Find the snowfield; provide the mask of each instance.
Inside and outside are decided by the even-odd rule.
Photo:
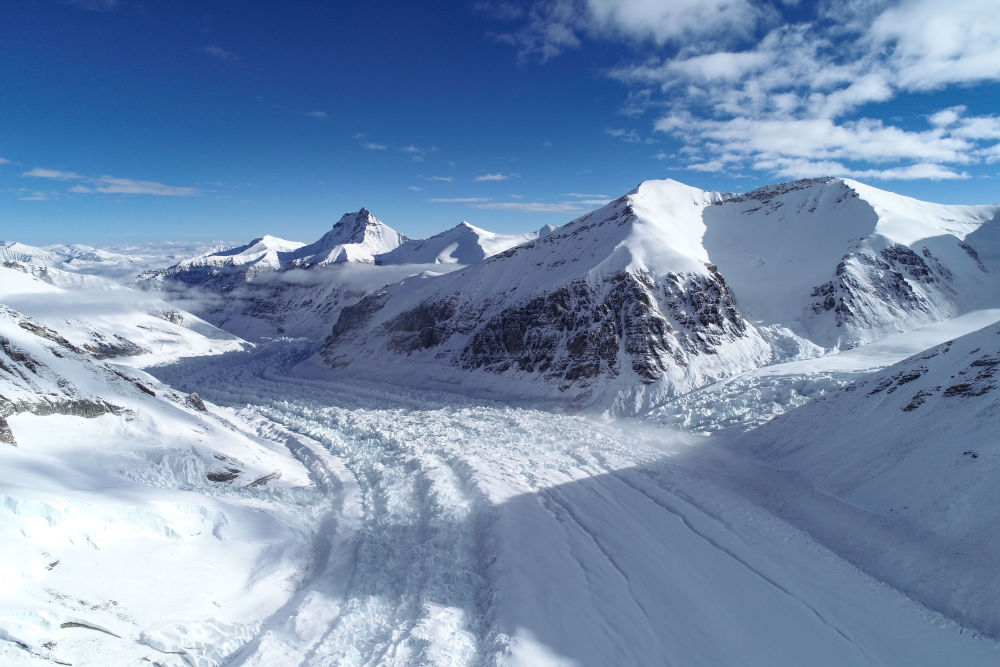
[[[212,247],[182,261],[177,246],[109,252],[79,245],[0,247],[0,665],[225,665],[1000,665],[1000,503],[997,434],[1000,430],[1000,207],[931,205],[842,179],[809,179],[735,195],[706,192],[671,181],[653,181],[562,227],[508,237],[463,224],[425,240],[406,239],[365,210],[345,215],[322,239],[307,245],[266,236],[234,248]]]

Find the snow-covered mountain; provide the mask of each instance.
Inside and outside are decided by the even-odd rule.
[[[995,636],[1000,630],[1000,613],[996,605],[1000,584],[995,565],[1000,557],[1000,440],[1000,325],[995,324],[927,350],[781,416],[735,440],[734,449],[750,453],[763,467],[753,480],[764,501],[886,582],[937,610]]]
[[[849,347],[934,321],[939,321],[980,306],[996,282],[965,238],[1000,214],[999,206],[947,206],[918,201],[848,180],[828,178],[799,181],[762,188],[746,194],[725,196],[704,211],[704,248],[734,292],[740,311],[753,321],[784,326],[826,348]]]
[[[438,263],[468,265],[480,263],[486,258],[504,251],[519,244],[538,238],[539,232],[514,235],[497,234],[474,226],[464,221],[455,227],[424,240],[409,240],[393,250],[376,258],[377,264],[429,264]]]
[[[199,286],[218,291],[227,291],[269,272],[317,267],[349,262],[374,264],[376,256],[389,252],[409,240],[376,218],[365,208],[355,213],[347,213],[323,236],[315,242],[308,244],[267,235],[255,239],[242,246],[215,250],[180,262],[164,270],[149,271],[140,277],[140,284],[159,287],[172,282],[190,286]]]
[[[177,280],[189,284],[200,284],[213,281],[223,289],[230,288],[241,282],[250,280],[262,273],[279,270],[283,267],[289,254],[306,245],[300,242],[290,241],[266,235],[239,247],[216,250],[178,263],[169,269],[169,274]]]
[[[1000,390],[1000,207],[939,206],[893,195],[850,181],[816,178],[735,195],[707,192],[672,181],[651,181],[588,216],[516,240],[462,225],[423,242],[392,238],[371,215],[351,214],[319,242],[307,246],[270,237],[181,264],[195,287],[163,277],[226,332],[160,299],[17,248],[0,266],[0,559],[0,663],[199,665],[368,662],[474,664],[990,664],[999,653],[1000,522],[996,443]],[[653,407],[642,423],[543,410],[551,404],[626,413]],[[250,347],[231,332],[260,333],[262,323],[282,337]]]
[[[100,277],[69,274],[53,269],[15,265],[0,267],[0,303],[29,317],[41,327],[40,332],[58,330],[65,342],[79,353],[98,359],[113,359],[117,362],[134,366],[144,366],[189,356],[210,355],[244,349],[247,343],[197,317],[161,300],[116,284]]]
[[[373,369],[395,376],[400,368],[407,374],[491,390],[518,384],[514,394],[569,398],[584,405],[609,397],[627,410],[767,362],[771,357],[770,347],[757,330],[737,312],[729,289],[700,244],[704,229],[702,210],[721,197],[671,181],[646,182],[630,194],[539,239],[517,246],[464,270],[429,279],[412,279],[364,298],[359,304],[343,309],[322,356],[331,366]]]
[[[282,603],[289,581],[301,576],[312,507],[324,501],[313,493],[308,473],[283,444],[259,437],[233,412],[206,403],[195,393],[180,393],[133,366],[140,357],[167,359],[160,346],[174,346],[173,358],[201,352],[220,353],[235,346],[202,341],[178,312],[163,320],[136,311],[126,325],[120,294],[107,293],[109,314],[90,301],[87,311],[71,311],[72,299],[29,274],[0,267],[0,467],[5,472],[0,487],[0,568],[6,573],[0,617],[0,663],[16,665],[42,661],[57,664],[135,664],[162,661],[164,653],[191,652],[216,665]],[[264,568],[271,576],[254,577]]]
[[[15,263],[56,268],[65,271],[89,273],[101,273],[109,271],[128,272],[135,273],[142,262],[142,258],[129,254],[125,254],[97,248],[81,244],[53,245],[42,247],[34,246],[14,241],[0,242],[0,263]]]
[[[320,239],[289,254],[286,260],[291,267],[303,268],[348,262],[375,263],[375,257],[392,251],[407,241],[407,237],[400,234],[376,218],[367,209],[362,208],[359,212],[346,214]]]
[[[920,202],[845,179],[802,180],[735,195],[705,192],[673,181],[647,181],[624,197],[541,238],[525,243],[459,272],[430,279],[412,279],[369,296],[342,311],[322,354],[328,364],[369,373],[374,364],[382,373],[413,381],[437,380],[504,394],[556,396],[586,405],[599,401],[629,412],[770,361],[799,356],[806,350],[850,347],[990,304],[996,280],[966,237],[984,226],[998,226],[999,206],[946,206]]]
[[[537,231],[516,235],[496,234],[465,222],[425,240],[408,239],[374,217],[366,208],[358,212],[345,214],[324,237],[308,245],[265,235],[237,248],[218,250],[177,263],[168,269],[148,272],[139,278],[140,287],[164,289],[178,303],[237,335],[254,339],[277,336],[306,337],[321,340],[327,336],[342,307],[354,304],[372,290],[421,272],[440,273],[483,261],[487,257],[550,232],[555,227],[547,226]]]

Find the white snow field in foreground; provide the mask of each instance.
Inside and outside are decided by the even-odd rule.
[[[315,350],[312,344],[284,341],[254,350],[188,358],[151,369],[166,385],[120,360],[136,363],[143,355],[103,359],[68,340],[83,335],[76,320],[60,320],[24,293],[50,287],[29,282],[8,297],[45,322],[8,307],[0,320],[4,386],[15,412],[5,418],[16,446],[0,445],[0,664],[161,665],[389,664],[984,665],[1000,660],[994,640],[921,605],[843,559],[805,533],[746,499],[760,494],[737,457],[724,467],[703,452],[715,441],[631,422],[562,415],[432,393],[291,377],[289,371]],[[128,331],[123,320],[106,320],[105,336]],[[196,392],[215,403],[204,404],[182,392]]]
[[[712,481],[712,467],[701,467],[691,453],[708,443],[659,429],[469,401],[452,396],[400,392],[380,386],[286,379],[285,370],[298,360],[287,348],[193,360],[156,370],[167,381],[280,423],[313,453],[313,473],[339,480],[327,524],[336,530],[320,533],[305,583],[230,661],[235,664],[665,664],[702,665],[987,664],[1000,658],[996,643],[919,605],[857,569],[801,532]]]

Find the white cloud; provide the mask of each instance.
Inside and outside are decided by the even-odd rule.
[[[472,180],[479,182],[500,181],[508,180],[511,178],[515,178],[519,177],[519,174],[513,173],[508,174],[500,173],[488,173],[476,177]]]
[[[0,157],[0,165],[7,164],[11,164],[12,162],[8,159]]]
[[[567,193],[564,193],[560,196],[577,198],[584,199],[609,199],[608,195],[602,194],[594,194],[582,193],[571,192]]]
[[[567,50],[580,47],[582,35],[602,39],[620,39],[631,42],[650,42],[658,45],[673,44],[705,38],[726,41],[746,36],[768,18],[769,12],[759,9],[749,0],[581,0],[543,0],[516,16],[523,19],[517,30],[499,35],[499,40],[516,46],[521,58],[538,57],[544,62]]]
[[[372,142],[367,142],[363,144],[364,148],[368,150],[374,150],[379,151],[386,150],[388,147],[385,145]]]
[[[635,129],[625,129],[607,128],[604,133],[611,137],[618,139],[626,143],[655,143],[655,140],[642,138]]]
[[[756,26],[773,25],[755,37],[743,32],[744,41],[692,40],[679,23],[670,34],[682,35],[675,49],[653,49],[653,54],[609,69],[606,75],[626,85],[629,94],[622,112],[635,117],[653,108],[663,109],[653,127],[680,142],[680,159],[661,150],[654,159],[678,159],[678,166],[694,170],[736,173],[751,167],[784,176],[819,175],[824,168],[865,179],[951,179],[968,177],[965,166],[995,159],[995,141],[1000,138],[1000,118],[992,116],[967,117],[965,106],[949,106],[925,117],[906,113],[906,106],[884,106],[901,95],[1000,80],[1000,23],[987,18],[996,12],[995,0],[897,0],[829,0],[810,6],[806,3],[795,10],[798,21],[779,25],[758,12]],[[656,31],[655,9],[643,10],[639,1],[612,8],[612,0],[604,0],[606,22],[617,22],[621,35],[662,43],[671,39],[651,34]],[[624,141],[639,141],[640,133],[614,129],[606,133]],[[646,29],[621,17],[633,14],[651,22]],[[842,167],[846,163],[857,164],[853,171]]]
[[[474,197],[463,197],[459,198],[435,198],[427,200],[432,203],[467,203],[488,202],[492,200],[490,198]]]
[[[446,182],[450,183],[454,181],[456,177],[450,176],[430,176],[425,179],[429,181]]]
[[[73,185],[68,191],[77,194],[90,194],[94,193],[115,194],[139,194],[161,196],[196,196],[202,194],[201,190],[193,187],[179,186],[169,186],[158,182],[115,177],[107,175],[92,177],[83,175],[76,172],[43,168],[34,168],[21,174],[25,177],[64,181],[80,181],[88,185]]]
[[[26,177],[32,177],[59,180],[81,180],[87,178],[75,172],[42,168],[34,168],[21,174]]]
[[[811,160],[807,158],[775,158],[761,160],[753,164],[754,168],[769,171],[780,176],[794,179],[833,176],[878,180],[954,180],[971,178],[968,173],[955,171],[942,165],[933,163],[922,163],[899,167],[893,167],[882,169],[852,169],[840,162],[829,160]],[[727,165],[723,164],[721,169],[705,169],[705,171],[724,171]]]
[[[588,209],[576,202],[545,203],[541,202],[491,202],[487,203],[473,205],[475,208],[495,210],[504,210],[521,212],[540,213],[575,214],[586,212]]]
[[[305,113],[308,116],[314,118],[320,119],[324,119],[328,118],[328,114],[321,110],[316,110]]]
[[[1000,51],[1000,21],[996,21],[997,7],[995,0],[956,0],[945,3],[938,0],[905,0],[887,9],[873,22],[867,36],[876,48],[890,48],[889,65],[896,75],[901,89],[928,90],[952,84],[1000,80],[997,55]]]
[[[410,192],[411,191],[417,192],[422,191],[422,188],[418,186],[410,186],[407,188]]]
[[[21,201],[48,201],[54,198],[41,191],[23,191],[17,198]]]
[[[203,47],[202,51],[207,54],[224,61],[234,61],[239,60],[239,56],[235,53],[227,50],[217,45],[210,45]]]

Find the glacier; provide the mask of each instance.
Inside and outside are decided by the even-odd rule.
[[[229,247],[108,248],[0,244],[0,564],[0,662],[7,664],[160,665],[386,664],[983,665],[1000,658],[996,466],[1000,206],[937,206],[832,177],[797,181],[737,194],[708,192],[672,181],[648,181],[604,207],[557,228],[504,236],[464,223],[424,240],[407,239],[365,209],[345,215],[312,244],[267,236]]]

